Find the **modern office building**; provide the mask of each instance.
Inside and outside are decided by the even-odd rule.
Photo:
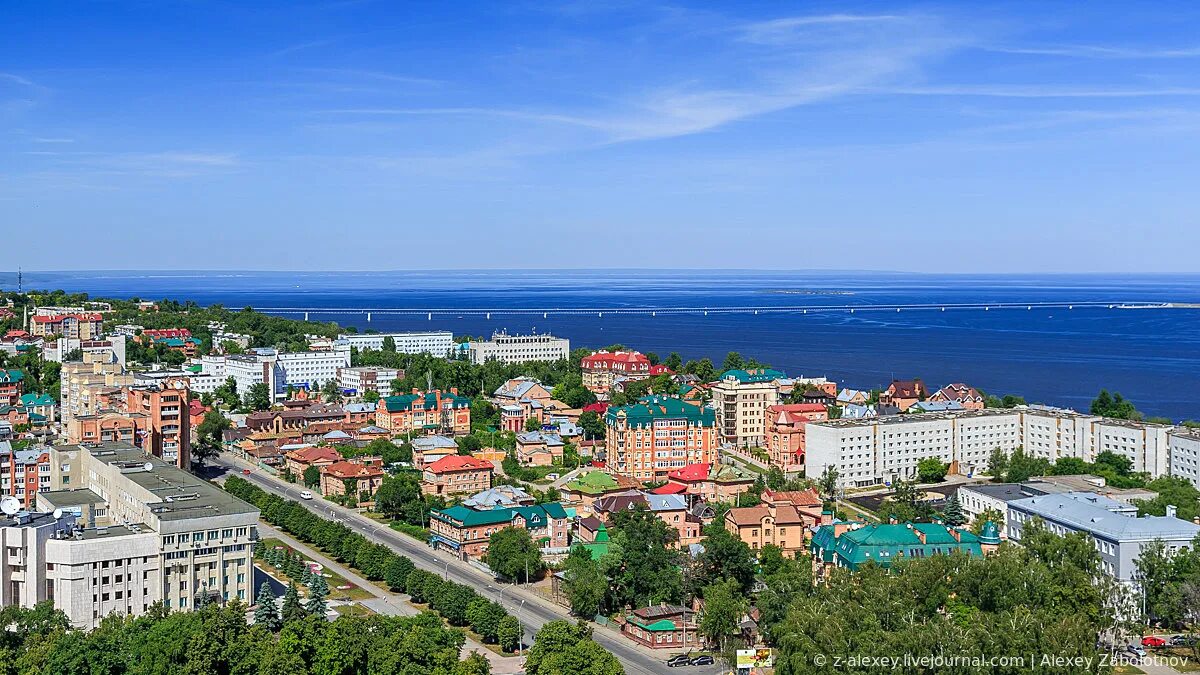
[[[49,600],[78,628],[94,628],[108,614],[139,616],[160,600],[172,611],[188,611],[203,601],[253,600],[252,544],[256,537],[257,509],[186,472],[122,443],[91,446],[61,446],[50,449],[54,491],[38,494],[37,512],[22,512],[0,520],[0,606],[15,604],[27,607]]]
[[[337,338],[360,350],[382,350],[385,339],[390,337],[394,343],[396,353],[417,354],[425,353],[439,357],[445,357],[453,353],[456,348],[452,333],[448,331],[414,331],[408,332],[358,334],[342,334]]]
[[[203,388],[210,384],[217,387],[229,377],[234,378],[239,396],[244,396],[251,387],[257,384],[266,384],[275,399],[284,398],[289,386],[300,389],[315,389],[330,381],[337,381],[339,369],[350,367],[350,344],[335,339],[330,350],[295,352],[279,352],[273,349],[254,349],[245,354],[222,356],[206,356],[201,361],[201,374],[210,378]]]
[[[505,332],[496,332],[490,341],[468,343],[469,358],[473,363],[482,364],[492,359],[507,364],[535,361],[550,361],[568,358],[570,350],[569,340],[548,334],[510,335]]]

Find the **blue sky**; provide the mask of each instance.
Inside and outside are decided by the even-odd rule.
[[[195,2],[4,3],[0,21],[0,268],[343,269],[593,267],[821,268],[975,272],[1195,272],[1200,227],[1200,3],[735,3],[665,4],[610,2],[545,3]]]

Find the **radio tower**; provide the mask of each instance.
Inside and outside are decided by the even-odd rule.
[[[18,294],[23,294],[23,280],[21,268],[19,266],[18,271]]]

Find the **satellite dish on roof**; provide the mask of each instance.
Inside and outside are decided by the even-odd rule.
[[[63,514],[63,510],[60,508],[58,508],[54,510],[53,515],[54,519],[58,520],[62,518]]]
[[[144,470],[148,472],[152,471],[154,467],[153,463],[151,462],[146,462],[143,466]]]
[[[0,499],[0,510],[3,514],[11,516],[16,514],[20,511],[21,505],[20,501],[15,496],[8,495]]]

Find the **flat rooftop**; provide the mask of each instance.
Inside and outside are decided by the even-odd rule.
[[[89,505],[104,502],[103,498],[89,489],[74,489],[72,490],[62,490],[40,493],[36,496],[40,503],[43,499],[50,505],[61,508],[65,507]]]
[[[94,459],[118,467],[124,477],[160,498],[161,502],[154,503],[155,510],[160,520],[168,521],[215,515],[246,514],[257,514],[259,510],[254,506],[235,497],[217,487],[157,458],[148,455],[137,448],[123,443],[109,443],[98,446],[86,447]]]
[[[1048,492],[1028,483],[1007,483],[985,484],[976,484],[964,485],[959,489],[966,489],[996,499],[1007,502],[1018,499],[1047,494]]]

